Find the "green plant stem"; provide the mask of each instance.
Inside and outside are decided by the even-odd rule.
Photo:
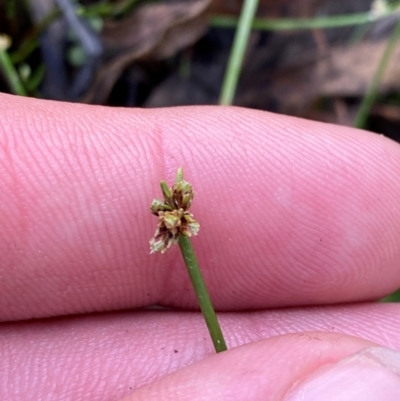
[[[398,12],[398,3],[395,7],[391,7],[387,12],[375,15],[370,12],[318,17],[312,18],[287,18],[277,19],[255,18],[252,22],[251,28],[257,30],[277,31],[278,30],[290,30],[326,28],[335,28],[349,26],[360,25],[376,21]],[[210,19],[210,25],[218,27],[229,28],[235,28],[238,24],[238,18],[221,15],[213,15]]]
[[[27,96],[26,91],[14,66],[7,51],[0,46],[0,67],[4,74],[4,75],[8,82],[11,90],[14,94],[22,96]]]
[[[212,340],[217,353],[227,350],[227,347],[209,295],[201,272],[189,237],[181,235],[179,237],[179,245],[193,286],[202,312],[204,317]]]
[[[251,30],[252,24],[258,5],[258,0],[245,0],[238,23],[233,45],[225,74],[219,103],[222,105],[230,105],[232,104],[240,73],[247,44]]]
[[[377,97],[380,83],[385,72],[388,64],[398,41],[400,37],[400,19],[396,25],[389,39],[386,47],[370,85],[361,103],[354,121],[354,126],[358,128],[363,128],[366,124],[367,119],[370,111]]]
[[[381,299],[380,302],[400,302],[400,289],[393,293]]]

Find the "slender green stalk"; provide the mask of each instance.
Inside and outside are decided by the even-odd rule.
[[[326,28],[335,28],[347,26],[360,25],[376,21],[398,12],[398,2],[395,6],[389,7],[387,11],[375,14],[368,11],[369,12],[329,16],[324,16],[312,18],[283,18],[277,19],[255,18],[252,23],[251,28],[257,30],[277,31],[280,30],[292,30]],[[232,28],[238,25],[238,18],[221,15],[213,15],[210,19],[210,25],[220,27]]]
[[[183,170],[180,166],[177,171],[176,182],[170,189],[164,180],[160,182],[161,190],[163,194],[163,200],[155,199],[152,202],[150,208],[151,213],[158,217],[158,223],[156,231],[150,242],[150,253],[160,252],[164,253],[174,244],[179,243],[182,254],[203,315],[216,351],[221,352],[227,350],[227,347],[207,290],[189,237],[197,235],[200,229],[200,225],[189,211],[194,196],[194,192],[190,183],[184,180],[183,175]]]
[[[195,292],[202,312],[212,340],[217,353],[227,350],[227,347],[218,321],[209,295],[192,246],[190,238],[180,234],[179,239],[179,246]]]
[[[238,23],[238,24],[227,68],[224,79],[219,103],[222,105],[230,105],[232,104],[240,73],[247,44],[251,30],[252,24],[258,5],[258,0],[245,0]]]
[[[5,37],[0,36],[0,68],[2,71],[10,86],[11,91],[16,95],[25,96],[27,95],[26,91],[20,79],[19,75],[14,66],[11,60],[7,50],[6,39]]]
[[[380,83],[385,72],[388,64],[398,41],[400,37],[400,19],[396,25],[389,39],[386,47],[370,85],[363,99],[359,108],[354,122],[354,126],[359,128],[363,128],[366,124],[367,119],[370,111],[377,97]]]
[[[400,302],[400,289],[393,293],[381,299],[380,302]]]

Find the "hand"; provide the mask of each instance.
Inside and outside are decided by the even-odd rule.
[[[0,94],[0,173],[2,184],[0,202],[0,317],[4,322],[0,327],[0,399],[9,401],[52,400],[149,400],[324,400],[343,399],[341,391],[358,400],[398,400],[400,354],[377,345],[400,350],[400,305],[372,303],[400,286],[400,146],[384,137],[357,130],[239,108],[199,107],[153,110],[117,109],[41,101]],[[177,167],[182,165],[196,192],[192,212],[201,225],[200,235],[192,240],[230,350],[215,355],[177,247],[162,255],[149,255],[149,242],[157,222],[148,210],[152,198],[160,196],[159,181],[173,182]],[[156,304],[173,310],[133,310]]]

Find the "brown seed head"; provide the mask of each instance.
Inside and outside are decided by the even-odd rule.
[[[164,201],[154,199],[150,207],[152,214],[158,216],[159,220],[155,234],[150,241],[151,254],[158,251],[165,252],[175,243],[177,243],[180,234],[190,237],[198,234],[200,227],[199,223],[194,219],[192,214],[188,210],[193,202],[194,192],[190,183],[183,180],[183,171],[179,167],[176,182],[170,189],[164,181],[161,181],[160,185],[164,197]]]

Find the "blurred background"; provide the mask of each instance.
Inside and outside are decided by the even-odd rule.
[[[130,107],[156,107],[201,104],[230,104],[298,116],[310,119],[364,128],[400,141],[400,0],[114,0],[0,0],[0,91],[24,96],[103,105]],[[387,299],[399,300],[399,292]]]
[[[0,0],[0,38],[1,58],[0,91],[42,98],[130,107],[153,107],[194,104],[218,104],[235,33],[245,2],[237,0],[157,0]],[[232,104],[341,124],[362,126],[398,140],[400,119],[400,45],[395,30],[400,14],[400,1],[342,0],[258,0],[251,30],[246,42]],[[358,116],[359,109],[373,85],[372,100],[366,116]],[[383,70],[374,84],[374,78],[383,62]],[[391,43],[390,55],[385,58]]]

